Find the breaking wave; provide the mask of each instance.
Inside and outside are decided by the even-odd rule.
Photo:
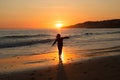
[[[0,43],[0,48],[9,48],[14,47],[27,46],[37,44],[38,44],[42,43],[40,44],[44,43],[48,43],[54,40],[52,39],[46,39],[42,40],[32,40],[19,42],[9,43]]]

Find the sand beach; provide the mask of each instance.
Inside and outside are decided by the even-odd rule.
[[[48,53],[46,54],[41,54],[25,56],[19,56],[8,58],[0,59],[0,80],[120,80],[120,76],[119,78],[120,72],[120,54],[105,56],[106,55],[101,56],[95,55],[91,57],[89,56],[91,55],[86,56],[78,54],[73,53],[69,53],[63,54],[61,59],[59,59],[57,53]]]

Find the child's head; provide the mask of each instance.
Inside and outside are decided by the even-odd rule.
[[[59,34],[57,34],[56,38],[60,38],[62,36]]]

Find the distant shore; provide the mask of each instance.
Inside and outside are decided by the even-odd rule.
[[[27,56],[15,57],[7,59],[1,59],[0,62],[1,69],[0,76],[0,80],[120,80],[120,76],[119,78],[120,72],[120,54],[114,55],[97,57],[91,58],[87,57],[84,59],[85,57],[82,57],[82,55],[73,53],[71,54],[66,54],[62,60],[59,60],[57,54],[55,53],[47,53],[49,54],[35,55]]]
[[[113,19],[109,20],[97,21],[88,21],[81,23],[76,24],[68,26],[65,26],[65,28],[120,28],[120,19]]]

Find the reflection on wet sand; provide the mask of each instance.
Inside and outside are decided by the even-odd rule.
[[[58,59],[58,64],[57,73],[56,80],[68,80],[67,73],[66,75],[65,65],[69,64],[68,63],[73,61],[77,58],[78,58],[78,56],[75,54],[66,53],[68,52],[64,50],[66,49],[63,49],[61,57],[57,57]],[[80,57],[79,55],[79,59]]]
[[[39,68],[43,68],[51,66],[55,66],[59,64],[57,63],[64,65],[62,64],[67,64],[72,62],[76,60],[78,57],[80,60],[80,54],[79,56],[72,51],[71,52],[73,53],[71,53],[65,50],[69,50],[66,48],[65,49],[64,47],[63,52],[60,60],[57,52],[57,51],[51,53],[41,54],[32,55],[26,56],[18,56],[9,58],[1,59],[0,60],[0,64],[1,68],[0,73],[8,72],[12,72],[24,70],[29,70]]]
[[[72,51],[70,52],[66,51],[66,49],[69,50],[66,48],[64,49],[63,49],[61,57],[62,63],[67,64],[71,62],[77,61],[79,58],[79,60],[82,59],[82,56],[77,54],[73,54],[76,52]],[[59,59],[58,59],[59,61],[61,60]]]
[[[119,66],[120,60],[119,55],[115,57],[116,56],[105,57],[97,58],[99,56],[96,54],[86,54],[82,51],[78,54],[72,49],[74,48],[69,48],[69,51],[68,48],[64,48],[63,51],[61,58],[59,58],[57,51],[49,53],[44,54],[40,54],[25,56],[18,56],[9,58],[1,59],[0,60],[0,80],[27,80],[25,79],[30,80],[80,80],[78,79],[85,80],[120,80],[120,78],[118,75],[120,74],[119,70],[120,64]],[[93,59],[88,59],[91,58]],[[86,60],[87,59],[89,60]],[[84,60],[86,61],[83,61]]]

